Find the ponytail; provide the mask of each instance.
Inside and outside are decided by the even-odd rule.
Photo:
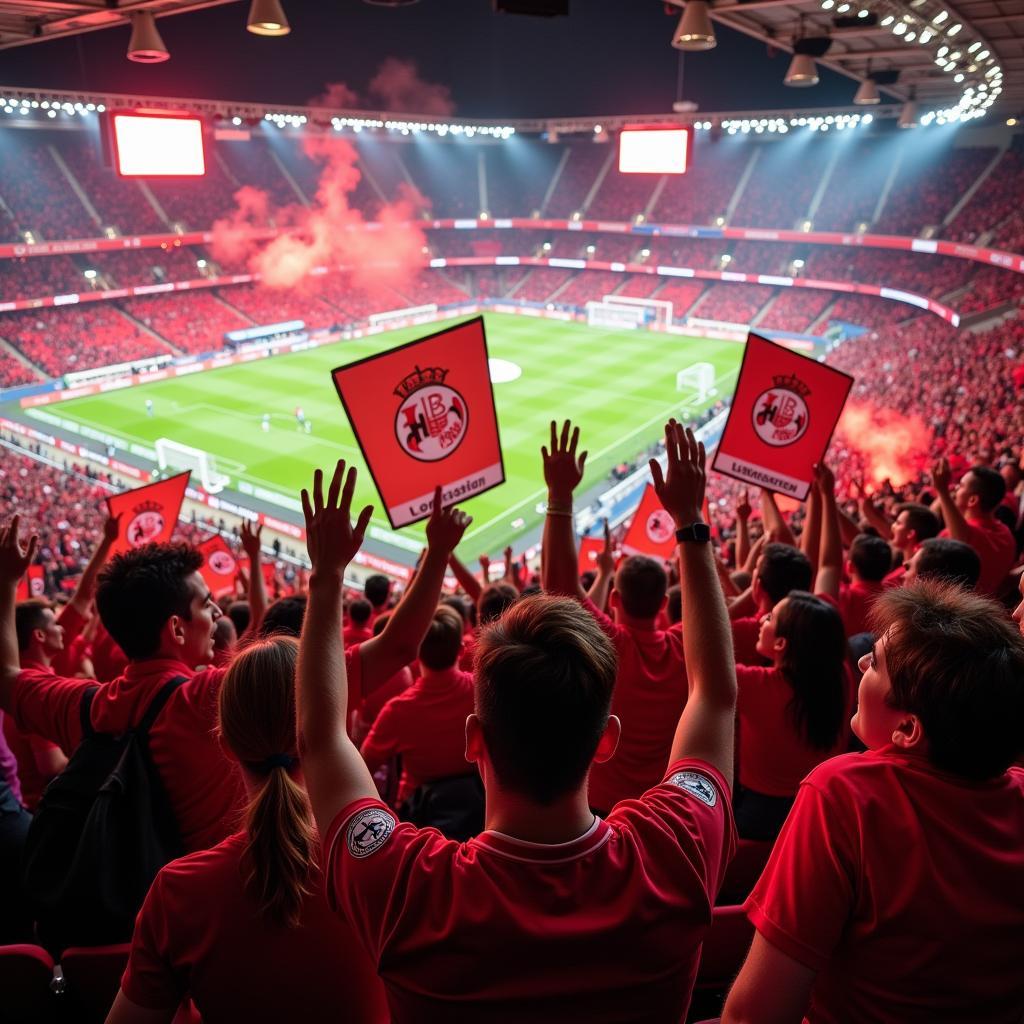
[[[255,791],[245,813],[246,844],[242,858],[245,887],[266,921],[279,926],[295,926],[299,921],[304,898],[309,894],[316,871],[317,842],[310,805],[305,790],[292,774],[297,766],[294,685],[298,646],[293,637],[277,635],[254,641],[239,652],[226,673],[219,695],[219,726],[224,741],[244,767]]]

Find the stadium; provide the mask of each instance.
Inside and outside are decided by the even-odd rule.
[[[1021,949],[1024,806],[1022,555],[1024,548],[1024,53],[1019,0],[777,0],[571,5],[565,0],[495,0],[493,4],[368,0],[344,14],[289,0],[238,2],[110,3],[0,3],[0,45],[13,61],[0,94],[0,716],[1,889],[12,914],[0,933],[3,1020],[326,1019],[345,1005],[361,1020],[1020,1020],[1024,1006],[1019,970],[993,948]],[[169,828],[174,844],[127,850],[82,886],[82,861],[52,860],[54,828],[68,851],[101,825],[69,820],[61,789],[95,734],[141,737],[149,698],[117,713],[144,672],[175,728],[135,747],[155,788],[149,816],[119,805],[121,832]],[[444,458],[431,479],[393,401],[431,379],[457,387],[474,359],[481,324],[499,473],[452,511]],[[618,664],[576,787],[549,782],[575,771],[539,752],[550,787],[513,761],[561,742],[595,699],[559,689],[599,668],[604,644]],[[287,727],[251,753],[231,736],[229,698],[248,672],[284,680]],[[216,943],[235,943],[267,977],[244,999],[206,957]],[[440,836],[506,864],[483,881],[456,857],[446,896],[424,865],[447,858]],[[256,811],[278,774],[288,774],[295,828],[276,843]],[[339,767],[330,777],[351,799],[328,800],[313,741],[335,714]],[[415,364],[388,378],[388,352],[450,337],[448,362]],[[245,882],[220,882],[196,860],[242,838]],[[499,697],[506,648],[524,659],[515,672],[552,687],[550,729],[544,692]],[[445,389],[473,445],[490,409]],[[350,79],[338,83],[329,41],[360,33]],[[345,368],[381,366],[372,396],[346,392]],[[869,721],[867,688],[886,662],[892,689]],[[371,869],[412,843],[392,892]],[[535,901],[517,862],[565,899]],[[399,526],[392,507],[420,490],[429,500]],[[738,462],[740,422],[767,443]],[[709,708],[728,705],[729,724],[712,744]],[[556,845],[589,872],[559,876]],[[358,475],[323,490],[339,458]],[[621,907],[615,880],[627,877],[637,910]],[[520,983],[475,951],[504,953]],[[353,959],[331,982],[330,945]],[[805,839],[817,813],[829,843]],[[337,576],[337,623],[324,592]],[[771,344],[758,372],[754,336]],[[387,936],[359,915],[389,917]],[[409,458],[378,456],[385,439]],[[273,978],[278,955],[296,979]]]

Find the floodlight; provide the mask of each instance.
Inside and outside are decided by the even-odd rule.
[[[898,124],[901,129],[907,129],[916,127],[918,123],[917,112],[917,102],[912,98],[906,101],[903,106],[900,114]]]
[[[154,15],[148,11],[131,13],[132,31],[127,53],[128,60],[140,63],[155,63],[169,60],[169,53],[156,27]]]
[[[812,57],[806,54],[795,53],[793,57],[784,80],[785,85],[795,87],[807,87],[817,85],[819,81],[816,65]]]
[[[869,77],[861,82],[857,90],[853,100],[855,105],[873,105],[880,103],[880,97],[876,83]]]
[[[247,30],[254,34],[265,36],[282,36],[290,33],[290,27],[279,0],[252,0],[247,23]]]
[[[688,0],[672,40],[673,47],[686,51],[702,51],[714,48],[717,42],[708,12],[708,0]]]

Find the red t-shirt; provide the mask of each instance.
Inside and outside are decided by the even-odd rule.
[[[907,572],[906,563],[894,569],[883,578],[882,584],[884,589],[894,588],[903,586]]]
[[[355,724],[352,731],[353,741],[359,744],[365,739],[381,710],[389,700],[405,691],[413,683],[413,676],[407,665],[384,683],[371,691],[359,704]]]
[[[379,800],[359,799],[338,814],[324,839],[328,897],[350,923],[376,963],[386,987],[394,1021],[497,1022],[549,1021],[580,1022],[637,1020],[678,1023],[685,1015],[714,898],[736,842],[727,786],[720,774],[704,762],[686,759],[671,766],[665,780],[638,799],[625,801],[576,840],[558,845],[532,844],[489,830],[463,844],[445,839],[438,831],[399,822]]]
[[[623,626],[615,623],[588,600],[583,603],[615,645],[618,662],[611,712],[622,720],[622,732],[618,747],[610,760],[592,767],[589,782],[589,797],[592,807],[608,810],[624,799],[639,796],[663,779],[679,717],[689,696],[681,633]]]
[[[854,581],[848,584],[841,584],[838,605],[840,613],[848,637],[868,631],[868,618],[873,602],[884,589],[883,584],[860,581]]]
[[[739,780],[742,786],[770,796],[793,796],[804,777],[820,762],[848,750],[849,730],[845,722],[836,743],[830,751],[822,751],[811,747],[795,726],[787,710],[788,704],[795,693],[778,668],[737,665],[738,694],[737,717],[739,733]],[[852,686],[844,672],[843,684],[847,707],[850,703]]]
[[[52,660],[51,666],[56,673],[63,675],[72,675],[77,671],[82,647],[76,643],[88,621],[76,611],[71,604],[67,604],[56,614],[56,619],[63,629],[63,650],[57,653]]]
[[[474,711],[473,676],[455,668],[423,675],[402,693],[388,701],[381,710],[362,746],[363,756],[372,769],[398,754],[402,755],[403,778],[399,797],[404,800],[420,784],[451,776],[464,775],[476,770],[465,758],[465,720]]]
[[[281,1022],[307,1016],[320,1020],[383,1022],[388,1021],[385,993],[372,964],[350,929],[328,907],[319,890],[304,899],[300,924],[294,928],[268,925],[243,883],[242,857],[246,836],[237,833],[213,848],[171,862],[158,873],[137,918],[129,961],[120,985],[125,994],[135,1005],[154,1010],[175,1008],[190,996],[206,1024],[221,1022]],[[215,913],[201,912],[199,908],[213,908]]]
[[[936,1021],[970,1021],[974,1024],[1019,1023],[1024,1006],[1024,976],[1020,959],[1024,940],[1024,770],[1014,768],[996,780],[975,784],[939,772],[923,757],[889,748],[837,757],[820,766],[804,782],[766,868],[745,906],[751,921],[768,942],[817,973],[807,1018],[813,1024],[932,1024]]]
[[[762,616],[758,615],[739,618],[731,620],[735,660],[737,664],[758,665],[764,665],[767,661],[758,653],[756,648],[759,636]]]
[[[101,684],[91,706],[91,723],[98,732],[121,734],[139,722],[162,686],[176,676],[190,677],[170,697],[150,732],[150,751],[177,818],[184,846],[189,851],[208,848],[226,837],[238,826],[240,810],[247,802],[241,777],[224,755],[215,736],[218,692],[225,670],[213,668],[197,674],[182,663],[163,658],[130,663],[124,674],[108,684]],[[96,681],[58,676],[48,670],[26,669],[19,673],[13,694],[11,711],[20,730],[54,741],[65,751],[74,751],[81,739],[80,709],[83,693]]]
[[[357,644],[364,642],[372,638],[373,634],[370,628],[351,625],[343,630],[343,644],[345,648]]]
[[[1012,533],[1000,520],[992,519],[972,519],[967,521],[969,536],[967,541],[978,555],[981,562],[981,572],[976,588],[977,592],[984,595],[989,595],[997,592],[1012,567],[1016,557],[1016,543]],[[943,537],[951,537],[949,530],[945,528],[939,536]]]

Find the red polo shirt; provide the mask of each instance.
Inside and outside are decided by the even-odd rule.
[[[588,600],[583,603],[615,645],[618,662],[611,712],[622,720],[622,734],[614,756],[607,762],[592,765],[589,782],[589,797],[592,807],[608,810],[624,799],[639,796],[663,778],[677,724],[688,697],[688,688],[681,633],[625,626],[615,623]]]
[[[845,723],[833,748],[825,752],[811,747],[796,727],[787,709],[795,693],[778,668],[737,665],[738,694],[737,717],[739,732],[739,781],[743,786],[763,794],[782,797],[794,795],[801,781],[817,764],[848,749],[849,729]],[[851,704],[852,686],[844,672],[843,685],[848,708]]]
[[[119,735],[138,723],[163,685],[176,676],[187,676],[189,680],[172,694],[150,732],[150,751],[175,813],[186,850],[191,851],[215,845],[236,827],[246,799],[241,777],[224,756],[215,737],[217,698],[225,670],[213,668],[197,674],[185,665],[174,660],[152,659],[130,663],[123,675],[100,687],[91,704],[91,722],[95,730]],[[81,739],[80,710],[83,693],[96,681],[58,676],[47,670],[27,669],[20,671],[13,693],[11,711],[20,730],[39,735],[73,752]]]
[[[887,748],[840,756],[821,765],[805,780],[764,872],[745,906],[751,921],[768,942],[817,973],[807,1018],[812,1024],[932,1024],[936,1021],[970,1021],[974,1024],[1019,1022],[1024,1004],[1024,974],[1019,963],[1024,937],[1024,770],[1013,768],[995,780],[976,784],[939,772],[923,757]]]
[[[381,710],[362,746],[362,754],[372,770],[398,754],[402,755],[403,775],[400,798],[405,799],[420,784],[451,776],[468,774],[476,769],[465,760],[465,720],[474,711],[473,676],[454,668],[442,671],[428,671],[402,693],[388,701]]]
[[[685,1015],[712,906],[735,842],[728,787],[719,773],[702,761],[684,760],[672,765],[664,781],[636,800],[625,801],[576,840],[556,845],[533,844],[489,830],[463,844],[444,839],[438,831],[397,822],[393,813],[377,799],[359,799],[340,812],[324,838],[328,897],[351,924],[377,966],[386,987],[394,1021],[496,1022],[557,1021],[561,1023],[636,1020],[677,1024]]]
[[[848,584],[841,584],[838,605],[848,637],[868,631],[868,618],[873,602],[884,589],[882,582],[868,582],[856,580]]]
[[[984,595],[990,595],[997,592],[1013,565],[1016,557],[1016,543],[1012,533],[1004,524],[995,518],[990,517],[986,519],[971,519],[967,521],[969,535],[967,541],[978,555],[981,562],[981,572],[976,588],[977,592]],[[950,532],[946,528],[939,536],[950,537]]]
[[[298,927],[277,927],[266,922],[243,882],[242,856],[247,838],[237,833],[213,848],[173,861],[159,872],[137,917],[129,961],[121,982],[122,991],[134,1004],[151,1010],[172,1010],[190,996],[205,1024],[255,1022],[273,1024],[298,1018],[361,1022],[387,1022],[385,993],[373,966],[350,929],[328,907],[319,890],[304,898]],[[217,913],[197,912],[197,908],[213,908]]]

